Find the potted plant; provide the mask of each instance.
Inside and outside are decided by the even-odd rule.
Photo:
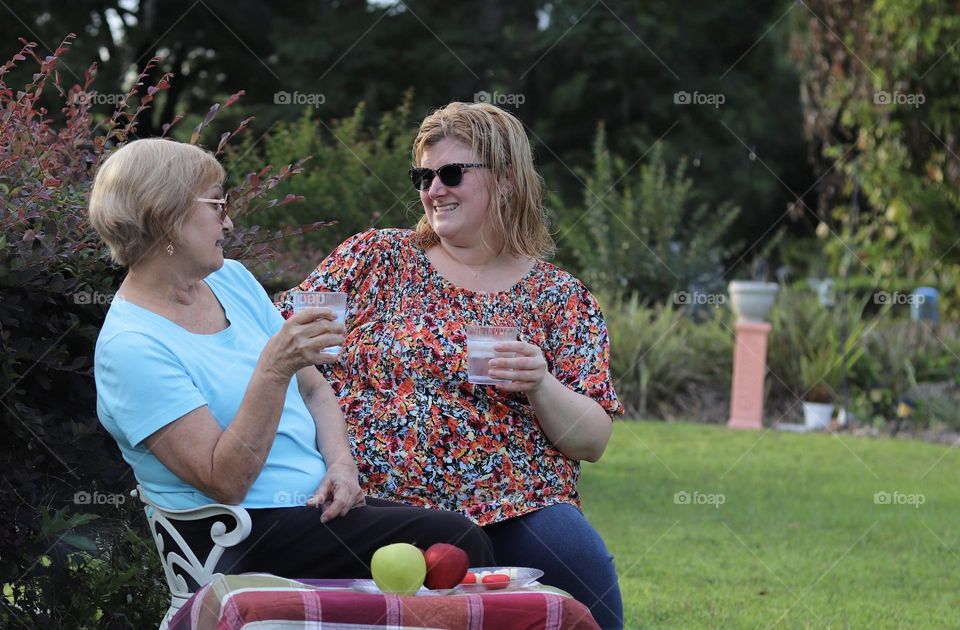
[[[805,425],[811,429],[827,428],[832,417],[838,391],[841,385],[844,361],[848,373],[865,352],[860,341],[864,332],[864,326],[860,316],[862,309],[847,309],[846,340],[842,340],[843,311],[823,308],[817,305],[817,311],[811,320],[799,348],[799,373]]]
[[[828,345],[811,348],[809,354],[800,357],[800,376],[803,390],[802,403],[805,427],[814,430],[829,427],[835,406],[836,392],[840,385],[841,373],[840,367],[841,357],[835,351],[836,349]]]

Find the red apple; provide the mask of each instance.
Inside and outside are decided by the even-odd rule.
[[[469,560],[466,552],[456,546],[442,543],[436,543],[423,552],[427,570],[424,585],[430,589],[447,589],[456,587],[465,576],[469,567]]]

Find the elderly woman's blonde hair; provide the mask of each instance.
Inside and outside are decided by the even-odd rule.
[[[435,111],[423,120],[413,146],[414,163],[419,166],[425,150],[446,138],[457,140],[472,148],[479,162],[488,166],[492,177],[493,186],[489,216],[493,230],[500,240],[499,254],[506,253],[511,256],[544,258],[553,254],[555,246],[549,232],[547,215],[543,205],[543,181],[534,167],[529,141],[520,120],[508,112],[490,104],[453,102]],[[417,224],[413,241],[425,250],[440,242],[425,215]]]
[[[196,202],[197,196],[210,187],[223,182],[225,175],[223,168],[212,154],[194,145],[164,139],[152,138],[130,142],[111,154],[98,169],[90,196],[89,214],[92,225],[108,246],[113,260],[121,266],[130,267],[157,247],[165,248],[166,244],[177,240],[183,223]]]

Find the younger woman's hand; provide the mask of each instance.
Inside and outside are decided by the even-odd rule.
[[[546,361],[540,348],[535,345],[520,341],[507,341],[495,343],[494,350],[499,353],[513,353],[517,356],[510,358],[497,356],[489,361],[489,376],[496,379],[502,379],[510,382],[494,384],[497,388],[507,391],[533,393],[541,387],[548,374]]]

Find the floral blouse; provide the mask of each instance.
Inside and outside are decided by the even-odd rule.
[[[560,452],[543,433],[525,395],[467,382],[465,325],[519,326],[521,339],[542,349],[550,371],[562,384],[597,401],[610,415],[623,413],[610,379],[608,333],[598,305],[585,286],[567,272],[540,260],[522,280],[504,292],[481,293],[459,288],[440,276],[422,249],[412,243],[410,230],[369,230],[346,240],[299,285],[299,290],[338,291],[349,293],[346,338],[339,363],[320,367],[336,393],[347,420],[351,444],[358,462],[361,484],[370,496],[459,512],[483,526],[559,503],[578,505],[579,463]],[[280,294],[277,304],[285,318],[293,315],[288,292]]]

